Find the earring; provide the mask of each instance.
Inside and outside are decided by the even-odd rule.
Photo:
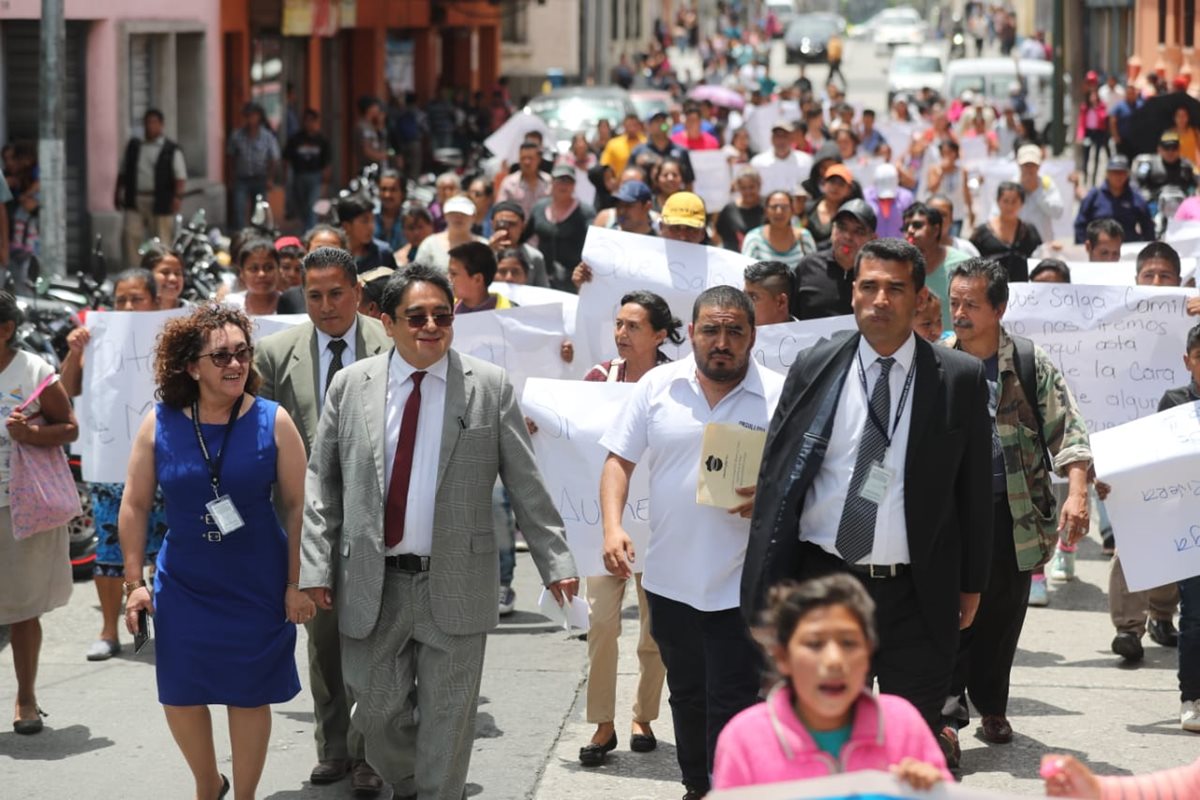
[[[191,378],[195,381],[198,381],[199,378],[198,374],[193,373],[189,373]]]

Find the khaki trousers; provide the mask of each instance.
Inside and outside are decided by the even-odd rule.
[[[169,247],[173,242],[174,215],[154,215],[153,210],[153,196],[139,194],[135,199],[135,208],[124,210],[124,233],[125,261],[122,268],[139,265],[140,261],[138,250],[146,240],[156,237],[165,245]]]
[[[587,687],[587,722],[597,724],[615,721],[616,689],[618,658],[618,641],[621,630],[621,613],[627,580],[611,576],[587,577],[586,586],[589,609],[588,647],[589,667]],[[638,600],[640,630],[638,643],[639,677],[632,718],[639,722],[650,722],[658,718],[665,671],[657,646],[651,635],[648,604],[639,573],[634,576]]]
[[[1155,620],[1171,620],[1178,609],[1179,597],[1178,584],[1174,583],[1148,590],[1134,592],[1129,590],[1117,552],[1111,559],[1108,590],[1110,615],[1114,626],[1119,633],[1132,633],[1141,638],[1146,630],[1147,616]]]

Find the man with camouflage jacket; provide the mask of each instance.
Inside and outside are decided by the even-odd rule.
[[[966,692],[980,713],[983,738],[998,745],[1012,741],[1012,729],[1006,718],[1011,669],[1026,610],[1032,571],[1052,557],[1059,536],[1070,546],[1085,535],[1089,526],[1088,489],[1093,462],[1085,423],[1062,375],[1044,351],[1028,340],[1010,335],[1000,324],[1008,299],[1008,278],[1003,267],[991,261],[977,258],[958,263],[952,270],[949,293],[955,335],[946,344],[982,359],[991,391],[990,408],[993,418],[993,457],[994,543],[991,573],[973,625],[961,637],[951,696],[943,710],[944,726],[938,737],[951,762],[958,761],[957,729],[968,724]],[[1069,490],[1056,524],[1049,469],[1068,479]]]

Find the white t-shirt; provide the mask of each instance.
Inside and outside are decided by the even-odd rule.
[[[711,410],[696,377],[696,363],[693,356],[652,369],[638,383],[618,418],[599,443],[608,451],[630,462],[643,463],[649,468],[650,538],[646,553],[638,554],[643,570],[642,586],[648,591],[706,612],[732,609],[740,605],[740,582],[749,532],[749,521],[719,508],[697,504],[696,494],[704,426],[711,422],[738,424],[757,430],[766,430],[779,400],[785,378],[761,367],[753,359],[743,382]]]
[[[5,420],[27,398],[47,376],[55,372],[54,368],[39,356],[20,349],[9,364],[0,374],[0,414]],[[10,463],[12,444],[5,425],[0,430],[0,508],[9,506]],[[40,402],[36,400],[23,413],[28,417],[34,416],[40,412]]]
[[[779,190],[794,194],[797,186],[809,177],[813,166],[813,157],[807,153],[792,150],[788,158],[778,159],[773,150],[768,150],[753,157],[749,163],[758,170],[762,179],[762,193],[765,198],[770,192]]]

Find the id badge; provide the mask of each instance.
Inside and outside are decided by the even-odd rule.
[[[229,495],[224,495],[206,504],[206,508],[218,527],[222,535],[228,535],[243,527],[244,522]]]
[[[895,471],[877,462],[873,462],[870,466],[867,475],[860,488],[859,494],[861,498],[877,505],[882,502]]]

